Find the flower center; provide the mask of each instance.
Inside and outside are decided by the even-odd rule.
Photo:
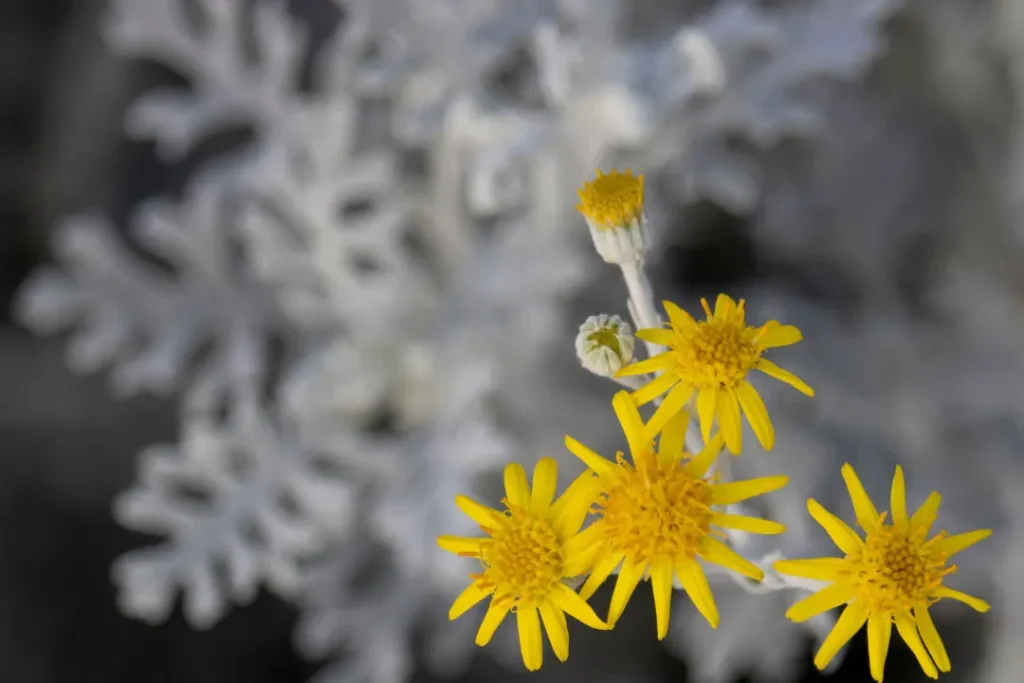
[[[481,559],[484,565],[484,574],[476,576],[484,585],[492,588],[496,598],[512,600],[519,604],[535,604],[549,595],[552,588],[563,579],[563,562],[560,542],[554,530],[546,520],[519,506],[509,506],[508,522],[493,532],[491,538],[481,546]]]
[[[888,612],[910,608],[917,605],[927,604],[945,576],[956,571],[956,565],[946,566],[946,556],[931,549],[935,541],[942,538],[941,534],[928,541],[908,537],[906,530],[889,526],[880,526],[877,530],[869,531],[865,539],[864,549],[857,554],[846,557],[848,575],[856,590],[859,598],[873,611]]]
[[[732,322],[707,321],[698,323],[697,332],[673,349],[679,377],[697,387],[733,387],[743,379],[761,355],[755,344],[748,339],[745,328]]]
[[[663,468],[653,463],[646,471],[646,477],[625,461],[620,451],[618,460],[626,475],[604,495],[604,500],[600,503],[604,535],[613,552],[623,553],[629,561],[636,563],[652,563],[656,557],[667,557],[674,560],[680,557],[693,557],[700,542],[709,532],[712,513],[710,509],[711,487],[704,481],[690,476],[677,464],[670,468]]]
[[[612,350],[617,356],[621,356],[621,346],[617,334],[619,329],[605,326],[587,336],[587,341],[593,344],[591,348],[606,347]]]
[[[577,209],[598,227],[605,230],[627,226],[640,215],[643,205],[643,177],[633,177],[632,172],[620,173],[614,170],[608,174],[602,174],[599,170],[596,178],[582,187],[578,192],[580,200]]]

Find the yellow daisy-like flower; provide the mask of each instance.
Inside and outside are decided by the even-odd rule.
[[[893,624],[916,657],[926,675],[937,679],[939,671],[949,672],[950,660],[928,610],[929,606],[943,598],[958,600],[983,613],[990,608],[985,601],[945,586],[944,578],[956,571],[956,566],[947,564],[950,556],[990,536],[991,530],[983,529],[952,536],[942,532],[928,539],[929,530],[936,519],[941,497],[934,491],[912,516],[908,517],[903,470],[897,465],[891,488],[891,524],[886,523],[888,512],[879,514],[851,466],[846,463],[842,469],[858,523],[866,531],[863,541],[855,531],[812,499],[807,502],[810,514],[828,533],[846,557],[779,561],[774,566],[779,573],[830,582],[829,586],[794,604],[786,614],[791,620],[800,622],[840,605],[847,605],[830,634],[822,644],[813,662],[822,670],[863,625],[867,624],[870,670],[873,678],[881,683]]]
[[[619,452],[613,463],[567,435],[565,446],[599,476],[601,493],[596,508],[598,519],[568,544],[574,556],[587,558],[592,570],[580,593],[587,600],[621,563],[609,610],[608,623],[615,625],[640,580],[646,576],[652,583],[659,640],[668,633],[673,577],[677,577],[700,612],[714,628],[720,623],[717,607],[698,557],[759,581],[763,579],[763,572],[716,537],[725,535],[712,527],[737,529],[762,534],[778,534],[785,529],[780,523],[721,512],[712,506],[736,503],[780,488],[788,482],[786,475],[716,484],[706,473],[723,446],[718,435],[696,457],[684,453],[685,417],[671,421],[661,435],[656,453],[635,405],[627,392],[618,392],[612,403],[628,442],[632,463]]]
[[[606,174],[598,170],[595,179],[584,184],[578,191],[580,202],[576,208],[585,217],[596,250],[606,262],[620,264],[635,263],[642,259],[646,247],[643,176],[635,176],[628,168],[624,174],[614,170]]]
[[[696,406],[702,435],[707,442],[716,418],[730,453],[739,454],[742,444],[741,411],[745,415],[762,446],[771,450],[775,440],[774,429],[762,399],[746,377],[753,368],[790,385],[808,396],[814,396],[813,390],[799,378],[762,356],[767,349],[795,344],[803,338],[798,328],[771,320],[759,327],[746,326],[744,300],[737,302],[724,294],[718,296],[713,314],[706,300],[701,300],[708,319],[698,322],[678,306],[668,301],[662,302],[670,319],[668,328],[641,329],[635,333],[638,338],[667,347],[667,351],[646,360],[624,367],[616,376],[627,376],[658,372],[662,373],[632,395],[640,406],[668,392],[647,426],[653,435],[686,406],[696,391]]]
[[[535,467],[531,491],[522,465],[512,463],[505,468],[504,477],[506,495],[504,512],[487,507],[463,495],[456,498],[457,506],[479,525],[487,536],[480,538],[441,536],[437,542],[442,549],[479,560],[483,571],[469,576],[474,580],[456,599],[448,614],[453,621],[489,595],[492,599],[475,638],[479,647],[487,644],[509,611],[515,611],[523,661],[529,671],[541,668],[543,654],[541,622],[556,656],[561,662],[568,658],[569,635],[565,613],[595,629],[610,628],[576,592],[563,582],[565,578],[579,575],[586,571],[585,559],[566,545],[576,535],[587,514],[595,494],[595,476],[586,471],[553,503],[557,480],[557,464],[552,458],[542,458]]]

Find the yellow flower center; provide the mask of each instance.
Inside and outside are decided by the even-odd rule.
[[[474,576],[483,586],[490,587],[497,600],[511,600],[518,604],[535,604],[547,597],[556,584],[563,579],[563,561],[559,539],[549,522],[521,507],[510,505],[506,523],[492,532],[491,537],[482,544],[480,557],[484,565],[484,574]]]
[[[627,226],[640,215],[643,207],[643,176],[634,176],[628,168],[624,174],[613,170],[607,176],[599,170],[595,179],[578,190],[580,202],[576,209],[600,229],[606,230]]]
[[[934,542],[943,537],[939,535],[928,541],[908,536],[906,528],[881,525],[875,530],[867,531],[863,551],[846,557],[848,580],[854,585],[859,599],[874,612],[890,612],[928,604],[945,576],[956,571],[956,565],[946,566],[946,556],[933,550]]]
[[[617,355],[621,356],[621,345],[617,336],[618,328],[603,327],[587,336],[587,341],[591,342],[595,347],[605,347],[609,348]]]
[[[625,461],[621,452],[616,457],[626,476],[619,479],[598,504],[601,509],[603,532],[612,552],[624,554],[628,561],[636,563],[651,563],[658,557],[678,558],[693,557],[701,540],[709,534],[712,513],[710,508],[711,488],[709,484],[686,473],[678,464],[669,468],[659,466],[654,460],[653,454],[649,454],[650,465],[642,473]]]
[[[712,320],[697,323],[697,332],[673,346],[673,357],[676,363],[676,371],[680,378],[698,388],[707,387],[718,387],[731,388],[743,380],[760,356],[760,352],[749,336],[745,327],[733,321],[725,322]]]

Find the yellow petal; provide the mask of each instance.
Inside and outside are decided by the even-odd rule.
[[[981,529],[951,536],[938,541],[934,544],[934,549],[949,556],[951,556],[989,537],[992,533],[992,529]]]
[[[767,322],[759,329],[756,337],[756,341],[758,348],[765,349],[788,346],[802,341],[802,333],[798,328],[792,325],[782,325],[773,320]]]
[[[740,405],[762,447],[766,450],[771,450],[775,443],[775,432],[767,410],[761,398],[754,387],[748,382],[744,380],[739,383],[736,388],[736,395],[739,400]]]
[[[683,382],[679,382],[666,396],[649,421],[646,426],[646,434],[648,439],[653,439],[666,425],[669,421],[683,411],[693,392],[693,387]]]
[[[548,513],[553,528],[560,539],[568,539],[576,535],[597,498],[600,491],[600,481],[591,471],[587,470],[577,477],[570,485],[554,502],[551,506]]]
[[[449,611],[448,616],[449,620],[455,620],[481,601],[490,595],[492,591],[482,589],[476,581],[468,586],[460,594],[453,603]]]
[[[699,544],[698,554],[702,559],[724,567],[756,581],[763,580],[764,575],[761,569],[715,538],[706,535]]]
[[[948,673],[951,669],[951,664],[946,650],[929,612],[926,607],[916,607],[913,612],[919,633],[929,653],[940,671]]]
[[[844,583],[834,583],[794,603],[786,612],[786,617],[795,622],[800,623],[850,601],[854,596],[854,591],[850,586]]]
[[[612,405],[628,443],[630,451],[635,461],[639,455],[651,451],[653,447],[653,435],[645,434],[644,425],[636,404],[627,391],[619,391],[613,396]]]
[[[733,529],[759,534],[770,535],[778,534],[785,531],[785,526],[778,522],[747,516],[713,512],[711,523],[724,528]]]
[[[556,605],[578,621],[591,628],[599,630],[608,630],[612,627],[599,618],[592,608],[580,595],[564,584],[558,584],[553,591],[552,598]]]
[[[659,460],[665,463],[678,461],[685,451],[685,440],[690,420],[687,411],[683,410],[667,423],[661,433],[658,446]]]
[[[977,611],[983,613],[989,611],[990,607],[989,603],[981,599],[945,586],[941,586],[936,592],[936,597],[953,599],[968,605]]]
[[[533,607],[525,607],[520,605],[516,614],[521,653],[524,664],[528,670],[535,671],[541,669],[543,658],[543,646],[541,629],[537,609]]]
[[[684,469],[687,473],[696,478],[704,478],[709,469],[721,452],[724,444],[724,440],[721,434],[716,434],[711,440],[707,442],[702,450],[699,454],[684,465]]]
[[[733,318],[736,312],[736,304],[732,298],[725,294],[719,294],[716,300],[714,311],[714,319],[720,322],[727,322]]]
[[[599,520],[589,526],[581,532],[566,541],[562,546],[563,570],[565,576],[578,576],[587,572],[593,565],[596,559],[596,553],[601,549],[601,545],[604,538]]]
[[[579,593],[582,599],[589,600],[600,586],[604,583],[614,570],[621,563],[623,558],[621,554],[606,554],[600,558],[594,566]]]
[[[710,438],[711,431],[714,424],[717,402],[718,391],[716,387],[704,387],[699,390],[697,397],[697,410],[700,427],[703,440],[707,442]]]
[[[807,396],[814,396],[814,390],[802,380],[792,373],[780,367],[774,363],[764,358],[760,358],[755,364],[755,368],[768,375],[791,386]]]
[[[512,603],[509,601],[499,601],[492,599],[476,635],[475,644],[481,647],[485,646],[489,643],[497,629],[509,611]]]
[[[836,545],[846,554],[851,554],[859,550],[863,545],[861,538],[844,522],[828,511],[812,498],[807,501],[807,508],[812,517],[822,526]]]
[[[664,639],[669,630],[670,610],[673,587],[673,565],[668,559],[659,559],[651,568],[651,582],[656,614],[658,640]]]
[[[705,298],[702,297],[700,301],[704,312],[706,316],[709,321],[714,318],[714,314]]]
[[[675,340],[675,336],[672,330],[661,328],[644,328],[636,331],[635,336],[639,339],[663,346],[671,346]]]
[[[620,369],[615,375],[617,377],[623,377],[640,375],[654,373],[659,371],[666,370],[674,366],[675,362],[670,352],[665,352],[648,359],[627,365]]]
[[[676,566],[676,574],[687,593],[697,609],[706,619],[713,628],[717,628],[720,620],[716,604],[705,574],[699,563],[689,557],[679,561]]]
[[[621,566],[615,585],[609,608],[607,622],[614,626],[622,614],[637,585],[643,576],[645,567],[626,562]]]
[[[858,603],[854,602],[847,606],[826,638],[823,642],[814,658],[814,664],[820,670],[824,669],[846,643],[857,633],[867,620],[868,614],[867,610]]]
[[[716,410],[720,432],[724,435],[726,446],[733,455],[740,454],[742,447],[742,428],[740,418],[740,407],[734,390],[730,389],[720,388],[717,393],[716,404]]]
[[[564,442],[567,449],[600,477],[609,478],[614,477],[617,470],[616,464],[604,458],[569,435],[566,435]]]
[[[530,507],[535,514],[542,515],[546,513],[552,502],[557,486],[557,462],[552,458],[545,457],[540,459],[536,465],[533,474],[533,486]]]
[[[894,616],[895,624],[900,635],[914,654],[926,675],[933,679],[938,679],[938,672],[931,658],[922,643],[915,623],[907,612],[897,612]]]
[[[813,558],[809,559],[792,559],[776,561],[773,565],[774,570],[779,573],[787,575],[821,581],[836,581],[845,565],[844,560],[840,558]]]
[[[691,329],[697,328],[697,323],[690,314],[680,307],[672,302],[666,300],[662,302],[665,310],[673,327],[678,330]]]
[[[740,502],[780,489],[788,483],[788,476],[784,475],[773,476],[718,484],[713,484],[712,495],[712,504],[719,505],[726,505]]]
[[[525,508],[529,506],[531,495],[529,485],[525,471],[522,465],[518,463],[510,463],[505,467],[504,474],[504,483],[507,500],[512,504]]]
[[[464,495],[458,495],[455,502],[459,509],[484,529],[497,529],[502,525],[505,519],[501,513],[491,508],[487,507]]]
[[[924,503],[917,509],[911,518],[909,525],[909,530],[912,535],[921,536],[926,536],[937,517],[939,508],[941,503],[941,495],[933,491],[926,499]]]
[[[632,398],[636,405],[641,406],[652,401],[671,389],[680,380],[674,373],[664,372],[639,389],[632,392]]]
[[[444,535],[437,538],[437,542],[440,548],[448,552],[459,555],[469,557],[475,557],[479,555],[481,542],[485,540],[481,538],[460,537],[458,536]]]
[[[883,682],[884,668],[891,636],[892,622],[889,614],[870,614],[868,621],[867,631],[868,639],[868,647],[870,671],[873,679],[879,683]]]
[[[569,632],[564,612],[551,602],[544,602],[540,607],[540,616],[555,655],[562,662],[567,660],[569,652]]]
[[[848,462],[841,467],[841,472],[853,504],[855,515],[861,527],[868,531],[877,528],[879,513],[870,499],[852,466]]]
[[[892,482],[890,497],[890,505],[894,524],[905,524],[908,520],[904,474],[901,466],[897,465]]]

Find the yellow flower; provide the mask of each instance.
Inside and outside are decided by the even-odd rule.
[[[610,629],[577,593],[564,583],[562,579],[582,574],[586,569],[580,556],[567,547],[567,541],[577,534],[595,495],[595,477],[586,471],[553,503],[557,480],[557,464],[552,458],[542,458],[534,470],[532,491],[521,464],[509,464],[504,471],[506,497],[503,501],[506,511],[502,513],[463,496],[456,497],[457,506],[479,525],[487,536],[480,538],[441,536],[437,542],[442,549],[479,560],[483,571],[469,576],[474,580],[456,599],[448,614],[453,621],[486,597],[492,597],[476,637],[478,647],[487,644],[509,611],[516,613],[521,652],[524,663],[530,671],[541,668],[543,654],[541,622],[546,630],[555,655],[562,661],[567,660],[569,640],[566,613],[594,629]]]
[[[576,208],[585,218],[596,250],[606,262],[620,264],[635,263],[642,259],[646,248],[646,222],[643,211],[644,201],[643,176],[635,176],[628,168],[624,174],[614,170],[604,175],[599,169],[594,180],[583,185],[578,191],[580,202]]]
[[[813,662],[822,670],[863,625],[867,623],[870,668],[873,679],[881,682],[893,624],[915,655],[925,673],[932,678],[950,670],[950,661],[928,610],[929,606],[943,598],[958,600],[981,612],[989,610],[987,602],[943,585],[944,578],[956,571],[956,566],[946,564],[952,555],[989,536],[992,530],[984,529],[951,536],[942,531],[928,540],[928,532],[936,519],[941,497],[934,491],[913,515],[908,518],[903,470],[897,465],[891,489],[892,524],[886,524],[887,513],[878,513],[851,466],[846,463],[842,469],[858,523],[866,531],[863,541],[855,531],[812,499],[808,501],[808,511],[844,553],[846,557],[779,561],[774,566],[779,573],[830,582],[829,586],[793,605],[786,615],[799,623],[839,605],[847,605],[831,632],[821,646]]]
[[[627,461],[620,451],[614,464],[567,435],[566,447],[598,475],[601,492],[596,508],[598,519],[568,544],[573,554],[588,558],[592,572],[579,593],[587,600],[621,562],[608,613],[608,623],[615,625],[640,580],[646,576],[652,583],[659,640],[668,633],[673,576],[677,577],[696,606],[714,628],[719,624],[719,615],[705,575],[696,557],[715,563],[758,581],[763,580],[763,572],[714,536],[725,535],[711,527],[715,526],[765,534],[779,534],[785,528],[776,522],[720,512],[711,506],[733,504],[783,487],[789,479],[784,475],[737,482],[717,483],[706,474],[722,447],[721,436],[714,437],[697,457],[684,453],[685,417],[671,421],[660,437],[657,454],[644,428],[639,412],[627,392],[618,392],[612,403],[629,445],[632,462]]]
[[[750,370],[755,369],[790,385],[808,396],[814,396],[813,390],[799,378],[761,356],[765,350],[795,344],[803,338],[796,327],[771,320],[759,327],[747,327],[743,299],[737,303],[725,294],[718,296],[713,314],[706,300],[701,300],[708,319],[697,322],[688,313],[669,301],[662,302],[670,319],[668,329],[654,328],[637,330],[636,337],[668,347],[666,351],[651,358],[625,367],[617,373],[619,377],[657,372],[662,374],[632,394],[638,405],[643,405],[668,392],[648,424],[649,433],[656,434],[673,417],[683,410],[697,391],[696,406],[702,435],[707,442],[715,419],[731,453],[738,454],[742,447],[741,411],[745,415],[762,446],[771,450],[775,439],[774,429],[762,399],[747,377]]]

